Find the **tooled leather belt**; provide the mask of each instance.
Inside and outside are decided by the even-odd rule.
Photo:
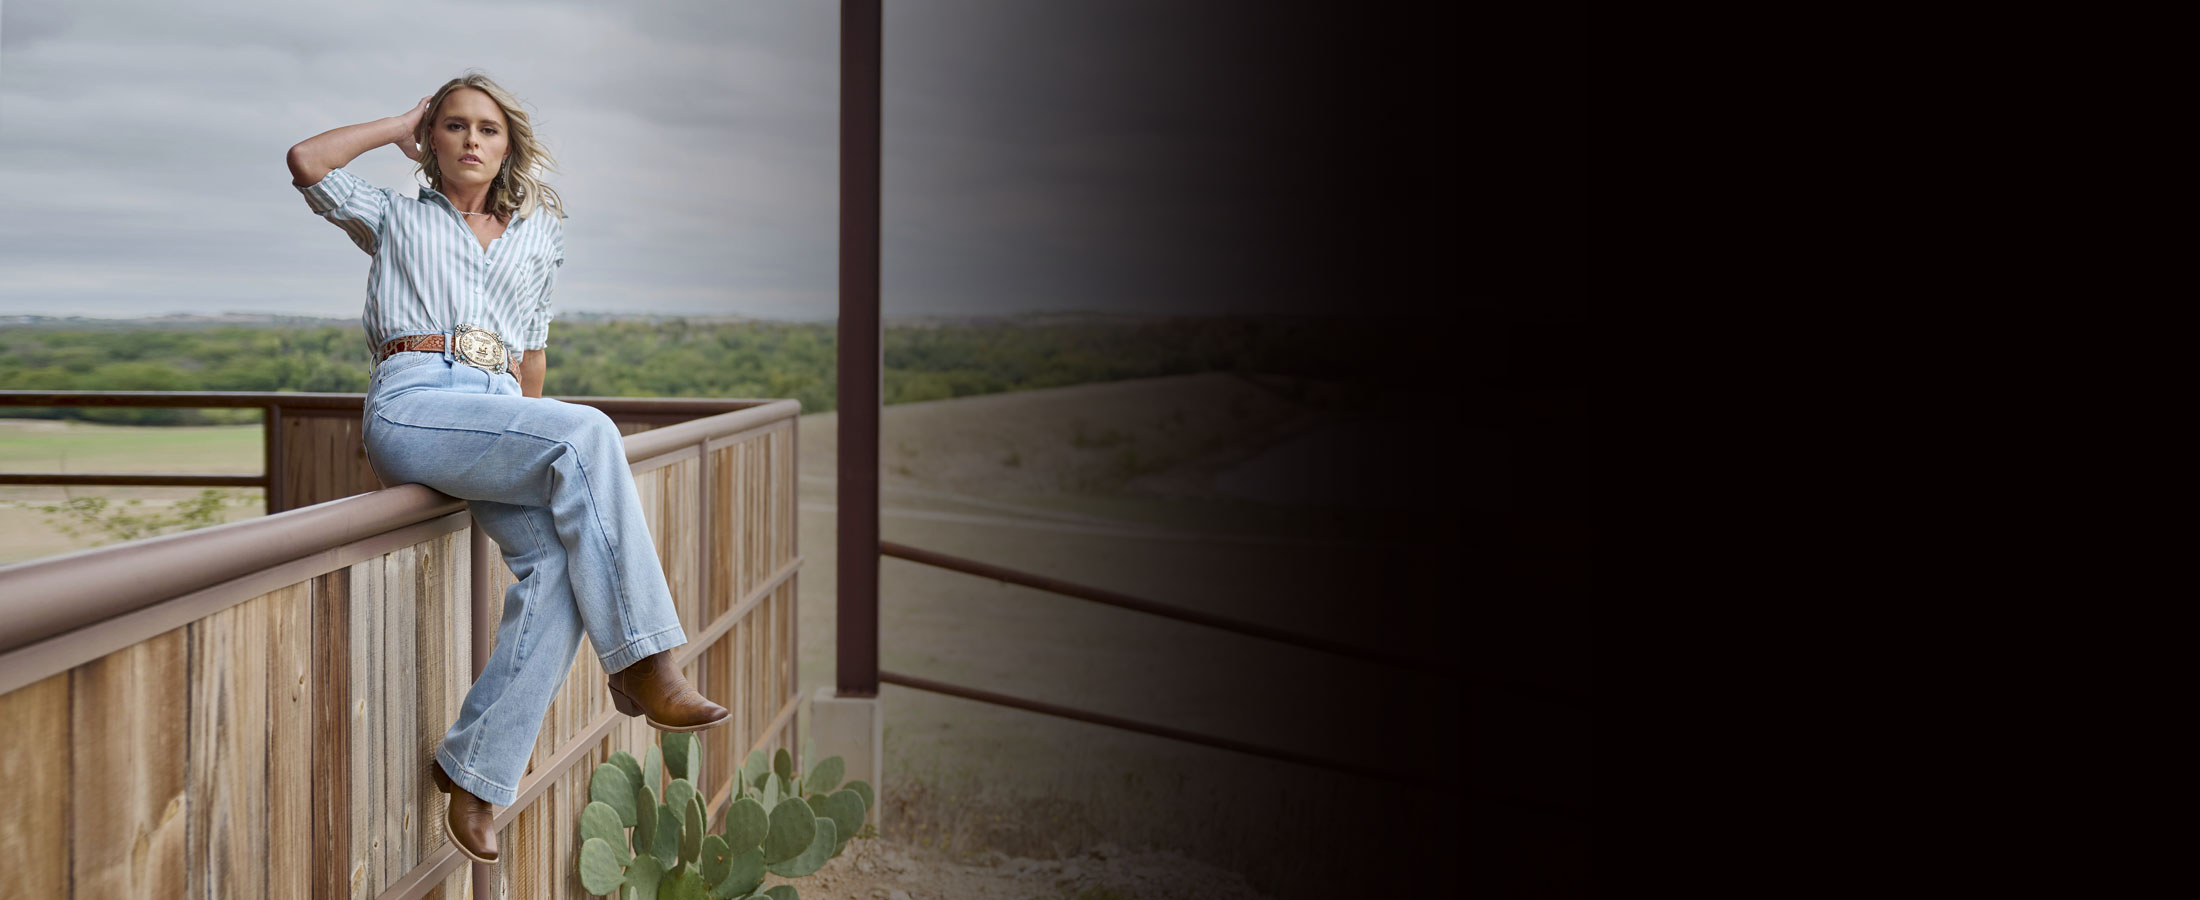
[[[458,325],[452,330],[457,342],[450,356],[455,360],[495,373],[506,373],[510,365],[519,363],[524,357],[524,351],[514,351],[508,356],[506,342],[494,332],[468,325]],[[375,357],[376,365],[398,352],[443,352],[450,336],[439,333],[401,337],[383,343],[377,350]]]

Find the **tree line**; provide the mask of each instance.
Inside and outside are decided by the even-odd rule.
[[[1399,326],[1366,320],[1268,316],[1213,316],[1123,320],[1052,321],[1039,317],[886,326],[883,334],[884,402],[890,404],[1116,380],[1209,372],[1277,374],[1350,382],[1378,375],[1382,355],[1399,337]],[[21,390],[274,391],[363,393],[370,377],[364,332],[360,326],[197,326],[127,328],[0,327],[0,388]],[[559,322],[552,326],[546,396],[611,396],[796,398],[807,413],[834,409],[837,335],[833,322],[703,321],[660,319]],[[140,425],[257,423],[258,409],[0,408],[0,416],[74,419]]]

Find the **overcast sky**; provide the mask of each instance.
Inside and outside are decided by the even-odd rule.
[[[785,0],[565,3],[534,0],[342,3],[285,0],[0,0],[0,314],[123,316],[237,311],[357,317],[368,260],[338,229],[310,213],[281,160],[289,145],[331,128],[398,114],[468,67],[481,69],[519,96],[561,165],[549,178],[567,203],[567,258],[556,294],[560,310],[832,318],[836,305],[838,3]],[[889,0],[886,5],[885,307],[888,315],[1082,309],[1193,313],[1272,309],[1256,284],[1219,274],[1211,252],[1246,223],[1277,219],[1284,201],[1231,118],[1238,106],[1206,99],[1262,77],[1215,59],[1225,19],[1172,1]],[[415,194],[411,161],[384,145],[347,167],[370,182]]]

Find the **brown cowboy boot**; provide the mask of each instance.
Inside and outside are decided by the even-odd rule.
[[[724,723],[730,718],[730,711],[705,697],[693,687],[673,660],[673,651],[667,650],[639,660],[630,666],[607,676],[612,702],[618,711],[629,716],[643,715],[652,727],[667,732],[693,732]]]
[[[447,836],[465,855],[476,862],[495,863],[499,857],[492,805],[453,783],[438,762],[431,765],[432,777],[438,788],[450,795],[445,823]]]

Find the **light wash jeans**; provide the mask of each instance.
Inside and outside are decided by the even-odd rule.
[[[516,580],[506,591],[494,650],[435,755],[452,781],[487,802],[511,806],[548,706],[568,675],[584,631],[608,673],[687,642],[646,524],[619,432],[608,415],[590,406],[523,396],[515,375],[492,373],[456,360],[447,351],[395,353],[374,369],[363,410],[362,425],[367,461],[386,486],[415,482],[468,501],[475,521],[499,547]]]

